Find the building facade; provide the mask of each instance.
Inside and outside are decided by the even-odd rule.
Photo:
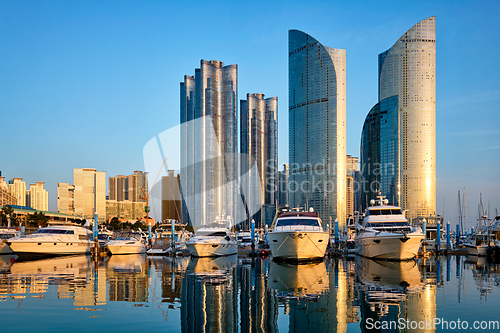
[[[15,197],[17,201],[17,205],[22,206],[26,206],[26,183],[21,179],[23,178],[14,178],[9,181],[9,190],[11,194],[11,195]]]
[[[71,215],[75,214],[74,198],[74,194],[75,186],[67,183],[57,183],[58,187],[57,194],[58,201],[57,202],[58,212]]]
[[[346,224],[346,58],[346,50],[326,47],[310,36],[298,30],[289,30],[289,159],[290,167],[289,198],[291,207],[315,208],[324,222],[328,223],[329,219],[338,219],[340,227]]]
[[[100,222],[104,222],[106,218],[106,173],[96,171],[96,169],[80,168],[74,168],[74,199],[75,217],[82,219],[93,219],[96,212]]]
[[[246,178],[248,191],[245,200],[251,206],[259,203],[262,207],[259,212],[250,218],[255,219],[258,227],[267,224],[271,224],[276,206],[277,182],[277,115],[278,109],[277,102],[277,97],[265,98],[263,94],[258,93],[256,94],[247,94],[247,99],[240,101],[241,120],[240,125],[241,146],[240,150],[241,154],[240,163],[241,173],[245,174],[254,170],[258,171],[258,177],[259,181],[255,182],[253,176]],[[244,227],[250,228],[249,220]],[[255,165],[256,169],[251,168]]]
[[[175,176],[174,170],[168,170],[168,176],[162,177],[162,221],[165,221],[167,219],[174,219],[177,221],[181,221],[182,209],[181,204],[180,181],[180,175]]]
[[[13,196],[9,190],[8,183],[4,181],[4,177],[0,175],[0,206],[11,205],[17,205],[17,200],[14,195]]]
[[[379,55],[379,103],[372,108],[364,123],[361,142],[362,173],[368,189],[363,195],[364,207],[379,191],[393,203],[408,211],[407,217],[412,218],[423,216],[435,215],[436,209],[436,44],[436,17],[429,17],[415,25],[402,35],[392,47]]]
[[[39,210],[48,211],[48,193],[46,189],[44,189],[44,182],[36,182],[36,184],[30,184],[30,189],[27,193],[27,206]]]
[[[180,85],[181,131],[181,184],[183,200],[183,215],[182,222],[197,226],[213,222],[217,215],[229,215],[236,224],[240,218],[236,216],[237,180],[237,65],[224,66],[223,62],[201,60],[200,68],[196,69],[194,76],[185,76]]]

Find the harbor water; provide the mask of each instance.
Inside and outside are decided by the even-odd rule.
[[[460,256],[444,256],[399,262],[375,261],[357,256],[326,259],[322,262],[296,265],[273,262],[270,258],[231,256],[218,258],[156,257],[141,255],[116,255],[94,261],[90,256],[70,256],[36,260],[20,261],[14,256],[0,256],[0,332],[289,332],[450,332],[457,331],[500,332],[500,265],[488,262],[483,258]]]

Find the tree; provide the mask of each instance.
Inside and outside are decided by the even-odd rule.
[[[115,230],[120,230],[122,226],[121,227],[121,223],[118,217],[113,217],[110,222],[109,224],[112,229]]]
[[[134,230],[138,230],[139,228],[144,231],[145,230],[147,229],[146,225],[140,221],[136,221],[133,225],[132,227]]]
[[[10,218],[11,225],[16,225],[18,224],[17,219],[17,214],[14,213],[14,209],[9,205],[6,205],[2,207],[1,216],[2,221],[4,220],[8,222]]]
[[[43,227],[47,226],[47,223],[49,220],[50,219],[41,212],[36,212],[34,213],[29,215],[28,218],[28,224],[29,226],[38,227]]]

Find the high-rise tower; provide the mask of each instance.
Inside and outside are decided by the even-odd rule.
[[[312,207],[317,211],[324,222],[338,218],[340,225],[345,225],[346,221],[346,50],[326,47],[310,36],[298,30],[289,30],[289,170],[290,174],[289,191],[290,207],[300,206],[305,208]]]
[[[248,194],[245,199],[250,206],[254,205],[253,201],[260,201],[257,203],[262,205],[260,212],[255,218],[258,227],[272,223],[276,203],[277,183],[277,97],[272,97],[265,99],[263,94],[247,94],[247,100],[240,100],[241,109],[241,129],[240,133],[241,137],[241,173],[252,172],[252,166],[256,163],[259,174],[260,184],[256,184],[252,181],[248,181]],[[254,177],[249,177],[248,180],[252,179]],[[261,193],[254,193],[257,191]]]
[[[224,66],[222,62],[201,60],[200,68],[196,69],[194,76],[185,76],[181,86],[181,183],[183,199],[183,222],[190,221],[192,225],[210,224],[218,215],[229,215],[236,224],[236,208],[237,140],[237,65]]]
[[[433,16],[419,22],[402,35],[392,47],[379,55],[379,103],[372,108],[365,121],[362,134],[362,168],[367,190],[363,195],[363,200],[373,198],[378,190],[391,201],[409,211],[407,217],[411,217],[435,215],[436,209],[436,56],[436,18]]]

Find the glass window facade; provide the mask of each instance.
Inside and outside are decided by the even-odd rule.
[[[334,220],[338,218],[340,225],[345,225],[346,219],[346,62],[346,50],[326,47],[310,36],[298,30],[289,30],[289,201],[291,207],[313,207],[324,221]]]
[[[400,194],[400,204],[408,213],[407,217],[414,218],[420,216],[436,215],[436,61],[436,18],[432,16],[418,23],[402,35],[392,47],[379,55],[379,102],[394,96],[398,96],[398,118],[399,146],[398,163]],[[368,154],[372,160],[364,159],[362,168],[368,168],[378,149],[375,144],[373,153],[362,152],[362,155]],[[366,142],[366,138],[362,138],[362,145],[365,150],[373,147]],[[367,118],[365,128],[371,120]],[[362,135],[372,135],[367,132]]]

